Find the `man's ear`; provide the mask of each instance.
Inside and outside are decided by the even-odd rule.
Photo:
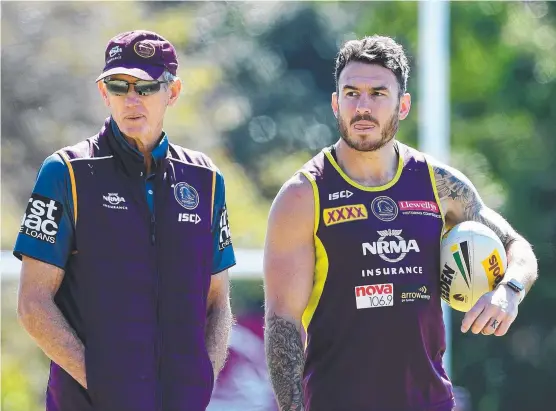
[[[338,100],[338,96],[337,92],[333,92],[331,98],[331,105],[333,113],[336,118],[338,117],[338,111],[339,107]]]
[[[107,107],[110,107],[110,102],[108,97],[108,93],[106,89],[105,85],[102,81],[98,81],[97,84],[98,89],[104,102]]]
[[[167,103],[168,106],[172,106],[175,104],[179,97],[181,93],[182,84],[181,79],[177,78],[174,81],[169,84],[170,91],[170,95],[169,99]]]

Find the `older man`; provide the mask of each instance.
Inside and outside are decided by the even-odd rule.
[[[181,89],[176,52],[170,42],[154,32],[134,31],[120,34],[110,40],[105,53],[105,68],[97,80],[100,95],[111,113],[98,134],[73,146],[62,149],[47,158],[41,168],[25,213],[13,254],[23,259],[18,311],[22,324],[52,361],[45,408],[50,411],[202,411],[208,405],[217,373],[224,365],[232,319],[229,300],[228,268],[235,264],[227,216],[223,176],[206,155],[170,143],[162,127],[166,109],[176,103]]]

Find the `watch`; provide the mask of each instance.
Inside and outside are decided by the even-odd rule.
[[[511,290],[520,295],[520,302],[524,299],[525,295],[525,288],[522,283],[514,279],[510,279],[509,281],[504,281],[499,284],[503,285],[507,285]]]

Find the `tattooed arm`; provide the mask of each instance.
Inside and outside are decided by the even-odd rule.
[[[226,360],[229,340],[233,319],[231,311],[229,296],[229,280],[228,269],[216,274],[212,275],[207,302],[207,319],[205,331],[205,336],[207,351],[213,367],[215,381]]]
[[[483,334],[494,334],[500,336],[505,334],[517,314],[517,306],[520,302],[519,296],[504,284],[511,279],[515,279],[525,286],[525,292],[529,291],[537,278],[537,261],[530,244],[519,234],[512,227],[502,216],[485,205],[472,183],[459,171],[445,165],[440,164],[433,160],[432,162],[438,192],[445,217],[447,226],[450,227],[464,221],[477,221],[491,228],[501,240],[505,248],[508,259],[508,267],[502,282],[494,292],[488,294],[467,314],[462,327],[462,331],[466,331],[471,327],[472,331],[476,333],[483,331]],[[491,303],[507,314],[506,318],[501,314],[493,309],[489,311],[488,302],[484,302],[490,298]],[[496,319],[500,325],[498,329],[489,326],[488,322],[490,318]],[[483,307],[482,303],[488,304]]]
[[[301,318],[308,301],[312,289],[315,258],[313,234],[314,224],[314,203],[311,183],[303,175],[296,175],[283,186],[272,205],[269,218],[264,254],[265,310],[265,350],[271,381],[280,410],[295,411],[303,410],[303,392],[302,383],[304,364],[304,350],[301,338]]]

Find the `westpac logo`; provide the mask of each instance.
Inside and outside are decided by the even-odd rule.
[[[63,212],[63,207],[61,203],[52,199],[34,193],[28,201],[28,205],[22,220],[22,224],[20,228],[20,233],[48,243],[55,244],[58,231]]]
[[[406,240],[401,236],[402,230],[389,230],[380,230],[376,232],[380,235],[377,242],[367,243],[362,243],[362,251],[365,256],[369,254],[377,255],[385,261],[392,263],[401,261],[411,251],[419,253],[420,251],[419,247],[415,239]]]
[[[367,210],[363,204],[357,204],[355,205],[350,205],[332,208],[328,208],[323,210],[323,220],[325,225],[327,226],[353,221],[367,219],[368,215]]]

